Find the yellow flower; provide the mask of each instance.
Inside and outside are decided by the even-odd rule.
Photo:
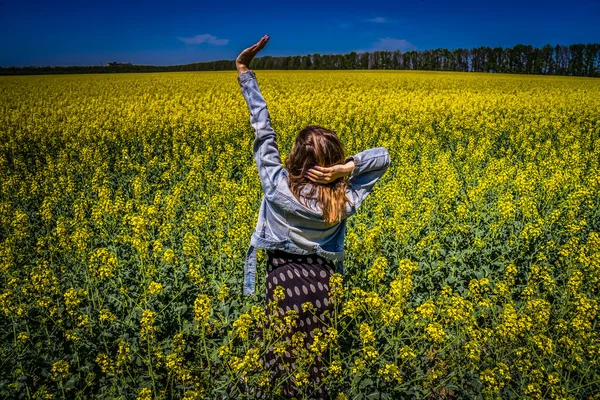
[[[287,343],[285,342],[276,342],[273,346],[273,354],[275,354],[277,356],[283,356],[283,355],[287,350]]]
[[[85,314],[82,314],[78,316],[77,321],[77,326],[80,327],[88,325],[90,320],[89,315]]]
[[[363,359],[356,359],[354,365],[351,369],[351,373],[352,375],[356,374],[361,371],[363,371],[366,367],[366,361]]]
[[[446,340],[447,335],[440,323],[435,322],[428,324],[425,328],[426,334],[425,338],[429,339],[437,343],[442,343]]]
[[[229,291],[229,287],[225,284],[223,284],[219,289],[218,296],[217,294],[217,299],[221,301],[225,301],[228,295]]]
[[[416,315],[417,315],[424,319],[432,318],[435,312],[435,304],[433,300],[429,299],[421,305],[416,308]]]
[[[108,321],[113,321],[117,319],[117,317],[111,312],[107,309],[103,309],[99,310],[99,319],[101,322]]]
[[[23,331],[18,334],[18,339],[21,345],[24,345],[29,339],[29,335],[28,333]]]
[[[163,256],[163,260],[167,263],[172,264],[174,264],[176,259],[173,249],[168,249],[164,252]]]
[[[77,290],[73,288],[69,288],[64,294],[65,305],[67,311],[70,315],[74,315],[77,308],[82,301],[83,297],[87,295],[87,291],[82,289],[81,290]]]
[[[402,259],[401,261],[400,259],[398,271],[400,275],[408,276],[418,269],[418,263],[410,260],[411,259]]]
[[[482,278],[478,280],[473,278],[469,283],[468,287],[476,302],[480,302],[485,293],[489,290],[489,282],[488,278]]]
[[[384,304],[382,298],[377,293],[373,292],[366,292],[365,291],[363,300],[362,300],[364,304],[371,312],[376,313],[380,312],[382,307],[384,306]]]
[[[252,317],[248,313],[244,313],[239,316],[237,320],[233,322],[233,326],[236,331],[238,336],[243,340],[248,340],[248,333],[252,323]]]
[[[144,340],[151,341],[154,339],[154,335],[156,331],[156,327],[154,326],[155,320],[155,314],[152,310],[147,309],[143,311],[142,316],[140,323],[141,330],[140,331],[141,338]]]
[[[316,356],[320,356],[326,351],[327,347],[327,341],[323,340],[323,335],[320,329],[316,328],[317,329],[313,329],[314,339],[313,337],[313,342],[311,346],[310,351],[316,355]]]
[[[342,371],[342,364],[340,360],[334,360],[330,365],[328,369],[329,374],[334,377],[337,377]]]
[[[285,298],[285,292],[283,286],[279,285],[277,285],[274,290],[273,293],[275,301],[282,300]]]
[[[301,304],[302,310],[306,313],[310,311],[314,311],[316,309],[315,305],[311,302],[305,302]]]
[[[195,262],[191,262],[188,267],[188,271],[187,275],[191,282],[198,286],[202,287],[205,281],[205,277],[203,276],[203,272],[200,264]]]
[[[148,288],[149,293],[153,295],[156,295],[162,292],[163,288],[162,284],[157,282],[152,281],[149,285]]]
[[[110,373],[112,370],[113,361],[104,353],[99,353],[95,360],[98,365],[103,373]]]
[[[365,346],[375,341],[375,337],[370,326],[366,323],[362,323],[360,326],[360,336],[361,340]]]
[[[139,392],[136,400],[152,400],[152,392],[150,389],[146,388],[142,388]]]
[[[292,336],[291,342],[291,346],[295,349],[296,353],[304,349],[305,343],[306,334],[303,332],[296,331]]]
[[[332,327],[328,327],[326,330],[325,336],[325,340],[326,340],[328,346],[333,346],[337,344],[338,340],[338,330]]]
[[[379,283],[384,277],[386,269],[387,269],[388,265],[387,259],[384,257],[378,257],[374,262],[371,267],[368,271],[368,279],[372,281],[374,285],[375,284]]]
[[[344,293],[343,280],[342,275],[338,273],[334,273],[330,278],[329,283],[330,287],[329,294],[331,301],[338,302],[343,298]]]
[[[67,341],[71,341],[75,342],[80,340],[81,339],[75,330],[68,330],[66,331],[65,332],[65,338]]]
[[[211,307],[211,299],[208,295],[204,294],[199,294],[196,299],[194,303],[194,320],[200,322],[201,326],[205,326],[210,323]]]
[[[263,388],[268,386],[270,382],[270,376],[268,371],[265,371],[260,374],[258,379],[257,384],[259,387]]]
[[[202,389],[198,391],[194,390],[189,390],[184,393],[183,399],[186,400],[195,400],[204,399],[203,393]]]
[[[163,246],[161,240],[155,240],[152,244],[153,253],[154,257],[158,259],[163,252]]]
[[[471,362],[475,363],[479,361],[480,359],[481,349],[480,345],[477,341],[473,340],[468,342],[463,346],[466,352],[467,352],[467,356]]]
[[[125,366],[133,360],[131,353],[131,350],[129,344],[123,340],[120,340],[119,342],[117,354],[116,364],[119,368]]]
[[[384,364],[386,365],[378,370],[378,374],[383,377],[385,381],[390,382],[394,380],[399,384],[403,382],[398,366],[394,364]]]
[[[365,361],[372,363],[374,363],[376,360],[379,354],[378,350],[375,347],[371,346],[366,346],[362,348],[365,359]]]
[[[303,370],[298,370],[295,374],[294,379],[295,377],[295,384],[299,387],[307,386],[309,382],[308,379],[310,375],[305,371]]]
[[[409,347],[405,345],[400,350],[400,355],[402,359],[406,360],[410,360],[416,357],[416,355],[413,350]]]
[[[69,373],[70,367],[69,363],[65,360],[59,360],[52,365],[51,370],[52,375],[52,379],[57,380],[61,380],[66,378]]]
[[[92,275],[96,278],[100,280],[104,280],[113,276],[116,271],[118,267],[118,261],[117,257],[115,253],[110,251],[106,248],[98,248],[92,255],[90,259],[89,268]]]
[[[183,243],[183,251],[186,256],[190,256],[196,254],[199,250],[199,238],[191,233],[192,232],[186,232],[184,236]],[[170,261],[166,261],[171,263],[173,263]]]
[[[284,318],[285,325],[290,327],[291,328],[295,327],[297,323],[298,318],[298,314],[295,310],[291,309],[286,311]]]

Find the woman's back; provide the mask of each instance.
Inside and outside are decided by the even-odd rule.
[[[347,218],[353,215],[389,166],[390,160],[388,151],[383,147],[368,149],[340,161],[354,165],[345,184],[344,194],[348,200],[344,204],[343,217],[339,223],[327,223],[322,210],[302,204],[296,197],[290,187],[291,183],[299,178],[298,170],[292,173],[285,169],[281,160],[275,133],[270,122],[270,116],[264,99],[253,71],[248,70],[237,77],[250,113],[250,123],[255,132],[253,151],[264,196],[261,203],[255,230],[251,237],[244,267],[244,295],[254,295],[257,258],[256,253],[257,248],[273,250],[277,249],[296,254],[317,254],[330,260],[335,260],[339,271],[343,271],[344,247],[344,238]],[[307,160],[300,158],[291,167],[302,162],[302,172],[315,165],[309,150],[324,145],[323,141],[308,136],[299,144]],[[335,144],[335,135],[331,135],[328,130],[322,130],[311,126],[306,132],[316,129],[330,138],[329,142]],[[339,155],[337,151],[332,153],[321,151],[322,154]]]

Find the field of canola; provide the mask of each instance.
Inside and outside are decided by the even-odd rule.
[[[332,327],[315,333],[316,343],[308,350],[299,336],[293,344],[298,360],[289,378],[304,391],[310,362],[327,350],[325,381],[329,393],[336,399],[461,398],[600,399],[600,79],[585,78],[397,71],[256,71],[284,160],[299,129],[316,123],[338,132],[348,156],[370,147],[386,146],[392,159],[389,169],[347,225],[345,275],[335,274],[330,283],[335,310]],[[277,335],[296,322],[293,309],[265,330],[265,253],[260,250],[256,297],[242,297],[243,262],[262,195],[252,151],[254,135],[235,71],[223,72],[0,77],[0,398],[217,399],[224,395],[249,399],[258,389],[275,392],[260,361],[268,346],[285,351]]]

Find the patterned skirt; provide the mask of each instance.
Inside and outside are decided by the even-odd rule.
[[[282,286],[285,294],[284,299],[279,300],[275,311],[283,320],[287,311],[295,310],[298,316],[292,332],[283,332],[283,340],[288,343],[284,354],[273,354],[273,347],[269,348],[264,361],[266,368],[271,371],[271,387],[281,387],[281,395],[287,398],[295,397],[301,397],[294,378],[296,370],[295,355],[292,349],[292,337],[297,331],[304,334],[304,346],[309,350],[313,344],[316,330],[324,334],[331,325],[330,317],[333,312],[333,307],[329,300],[329,279],[335,271],[335,263],[316,254],[304,255],[291,254],[280,250],[267,250],[267,274],[266,293],[267,301],[266,312],[270,321],[271,311],[267,304],[274,300],[274,291],[277,286]],[[309,369],[308,385],[302,385],[302,392],[308,393],[310,399],[323,399],[327,397],[325,386],[322,382],[323,374],[323,358],[328,356],[328,350],[320,356],[314,357]],[[314,308],[303,310],[302,303],[311,302]]]

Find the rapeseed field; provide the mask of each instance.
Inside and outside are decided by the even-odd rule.
[[[325,386],[334,399],[392,398],[600,399],[600,80],[588,78],[404,71],[256,71],[257,78],[268,107],[283,161],[291,149],[295,135],[306,125],[317,124],[338,132],[348,156],[371,147],[386,146],[392,160],[387,172],[347,225],[345,273],[330,280],[330,300],[336,305],[330,328],[315,332],[315,344],[307,349],[301,336],[291,341],[298,359],[290,378],[308,399],[308,369],[315,358],[325,354]],[[260,250],[256,297],[242,297],[243,258],[255,225],[262,193],[252,154],[254,134],[235,72],[201,72],[51,76],[0,77],[0,397],[24,399],[98,398],[183,399],[252,398],[257,391],[276,393],[260,360],[270,346],[280,355],[288,343],[277,339],[297,322],[294,309],[265,330],[265,253]]]

